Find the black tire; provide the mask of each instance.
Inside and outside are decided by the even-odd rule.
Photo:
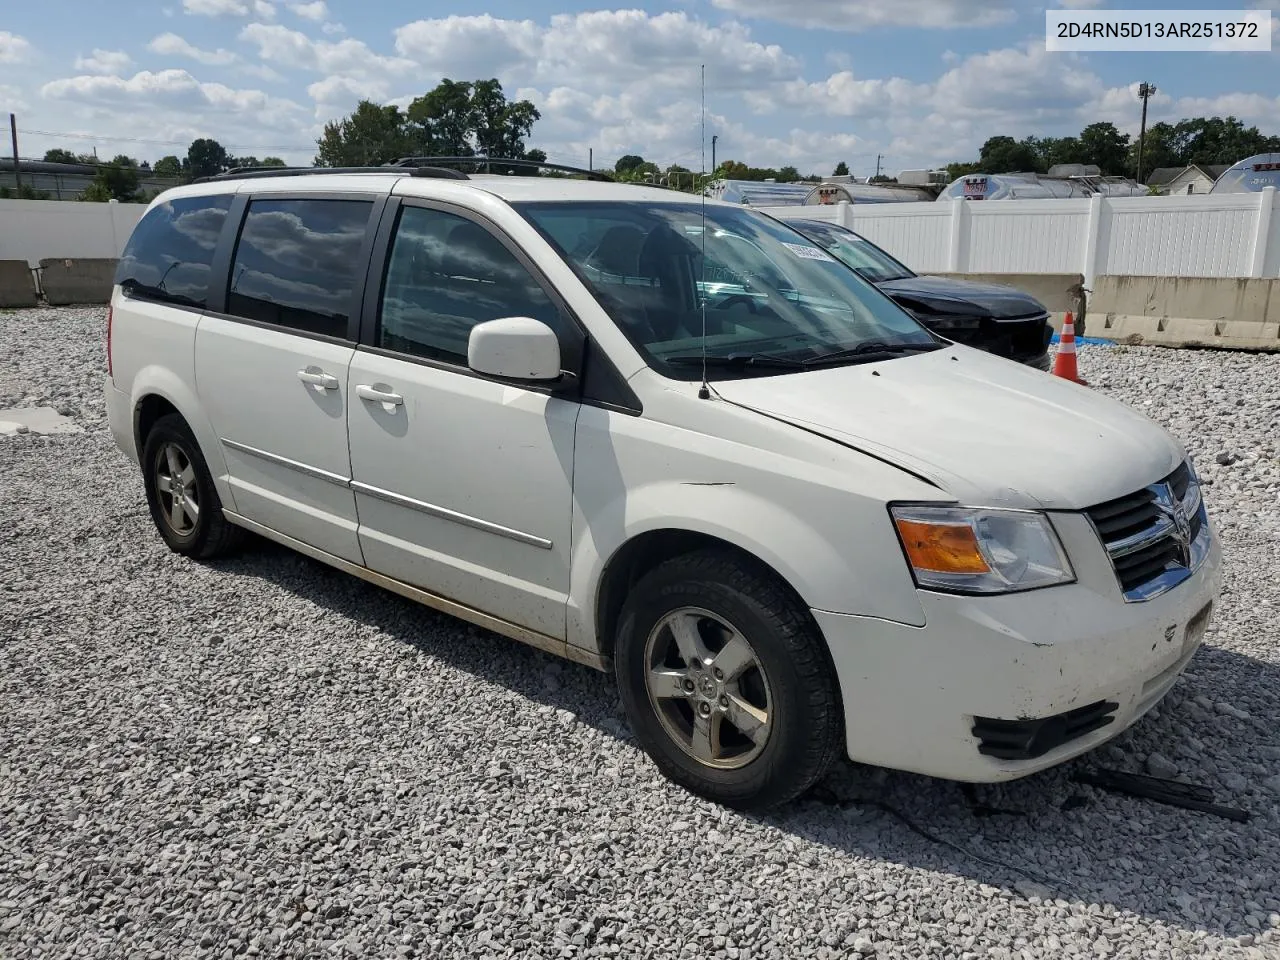
[[[165,543],[175,552],[201,560],[211,559],[231,553],[243,543],[245,531],[226,520],[213,479],[197,442],[188,425],[180,415],[173,412],[158,419],[146,437],[141,458],[145,492],[152,519]],[[179,522],[173,521],[173,491],[161,489],[161,472],[171,475],[168,455],[171,451],[180,457],[176,462],[184,467],[189,466],[192,475],[181,496],[189,503],[194,503],[198,516],[193,520],[184,509]]]
[[[766,808],[793,800],[822,778],[844,751],[843,714],[835,675],[823,639],[807,609],[768,571],[730,552],[712,549],[671,559],[642,578],[624,603],[619,620],[614,662],[622,701],[636,739],[666,777],[694,793],[718,803],[737,808]],[[696,618],[700,640],[710,631],[710,645],[725,623],[746,640],[755,658],[743,681],[767,692],[769,729],[763,743],[748,744],[735,726],[723,737],[727,715],[722,715],[714,742],[740,737],[744,740],[742,766],[724,769],[697,759],[672,731],[684,716],[691,726],[704,702],[694,692],[659,700],[651,697],[645,678],[659,646],[674,650],[675,634],[659,625],[672,616]],[[695,608],[712,616],[705,619],[683,609]],[[705,672],[695,682],[706,684]],[[744,685],[740,695],[751,697]]]

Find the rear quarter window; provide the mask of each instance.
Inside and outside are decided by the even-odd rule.
[[[212,259],[233,198],[231,194],[177,198],[154,205],[140,220],[129,240],[118,264],[115,281],[128,295],[202,309],[207,306]]]

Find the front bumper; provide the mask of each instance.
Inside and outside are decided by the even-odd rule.
[[[1124,603],[1110,565],[1086,564],[1075,584],[997,597],[971,597],[919,592],[927,620],[922,628],[879,619],[813,611],[832,652],[844,703],[848,755],[855,761],[961,781],[990,782],[1017,778],[1057,764],[1092,749],[1121,733],[1163,698],[1200,645],[1210,609],[1219,595],[1222,577],[1220,547],[1214,534],[1207,558],[1190,578],[1160,597],[1141,603]],[[1046,739],[1021,750],[1017,749],[1032,720],[1069,715],[1053,724]]]

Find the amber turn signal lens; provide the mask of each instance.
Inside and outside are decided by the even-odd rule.
[[[930,523],[896,518],[895,523],[902,539],[909,563],[917,570],[954,574],[987,574],[990,568],[983,556],[972,527],[967,524]]]

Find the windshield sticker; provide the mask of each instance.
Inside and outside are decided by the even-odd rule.
[[[802,258],[827,261],[833,258],[819,248],[814,246],[790,243],[782,244],[798,256]]]

